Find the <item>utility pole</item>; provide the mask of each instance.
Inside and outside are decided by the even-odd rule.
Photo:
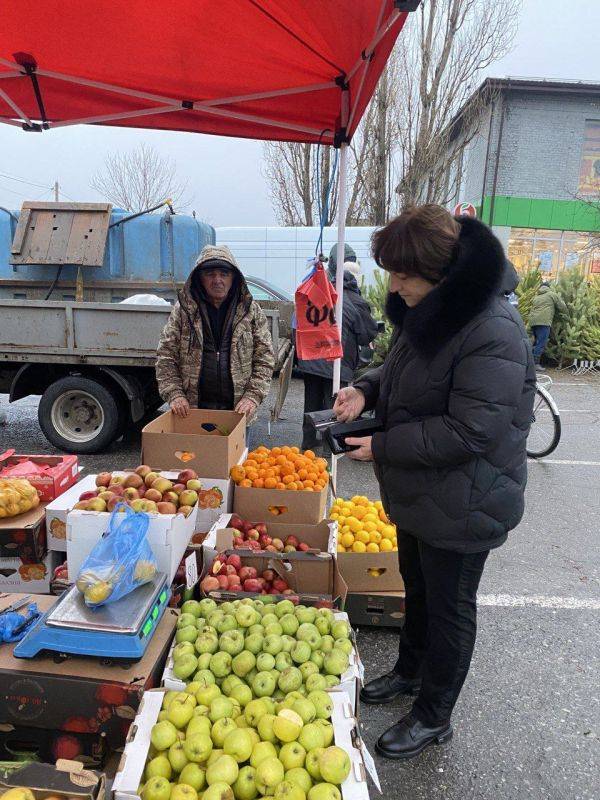
[[[55,202],[59,202],[59,185],[58,181],[55,181],[54,186],[54,198]]]

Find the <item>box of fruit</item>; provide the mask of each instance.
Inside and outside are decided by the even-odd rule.
[[[71,486],[77,480],[78,470],[78,461],[75,455],[54,456],[46,455],[19,455],[12,449],[0,454],[0,478],[16,478],[28,480],[35,488],[41,501],[46,503],[52,501]]]
[[[66,552],[67,548],[66,538],[67,516],[85,492],[94,492],[97,488],[95,481],[95,475],[90,475],[83,478],[46,506],[46,525],[48,549],[52,551]]]
[[[358,697],[364,671],[359,655],[355,636],[346,613],[290,605],[289,601],[271,605],[258,600],[247,603],[248,612],[239,601],[217,606],[209,600],[185,602],[178,622],[176,638],[171,647],[161,685],[169,690],[184,691],[186,686],[198,679],[210,679],[203,669],[210,670],[212,651],[229,653],[231,657],[230,674],[237,685],[246,685],[255,697],[254,680],[259,681],[258,672],[271,669],[276,682],[272,691],[280,690],[281,673],[295,664],[299,669],[297,680],[301,677],[306,690],[338,688],[348,694],[355,715],[358,710]],[[324,660],[326,654],[340,645],[347,657],[339,656],[341,663],[335,663],[335,659]],[[235,618],[235,634],[219,635],[219,628],[234,624],[228,617]],[[310,652],[304,647],[296,648],[297,641],[308,641]],[[239,697],[248,700],[251,696],[245,689]],[[307,683],[310,674],[321,675]],[[210,620],[214,611],[219,612]]]
[[[348,500],[337,498],[330,509],[329,516],[338,522],[338,560],[339,568],[348,586],[350,592],[399,592],[405,588],[399,569],[396,528],[387,517],[380,501],[373,501],[364,496],[357,495]]]
[[[231,473],[235,486],[233,511],[243,519],[269,519],[275,516],[281,522],[293,524],[316,524],[325,517],[329,483],[328,465],[325,459],[317,458],[311,449],[303,452],[296,447],[275,447],[270,450],[263,445],[249,453],[246,460],[232,468]]]
[[[49,551],[42,557],[32,559],[25,556],[19,556],[12,558],[0,558],[0,592],[21,592],[35,594],[45,594],[49,593],[54,570],[57,565],[58,554]]]
[[[71,800],[77,798],[88,800],[103,799],[105,792],[105,778],[102,774],[85,768],[81,762],[59,759],[56,764],[30,762],[8,771],[6,775],[0,774],[0,796],[5,800]]]
[[[39,504],[28,511],[18,515],[0,519],[0,557],[13,558],[19,556],[26,560],[41,559],[45,554],[47,549],[44,506]]]
[[[318,554],[324,552],[335,554],[337,550],[337,521],[323,520],[315,525],[303,524],[286,524],[274,521],[253,523],[235,514],[223,514],[213,525],[203,543],[204,550],[212,551],[209,555],[215,555],[217,551],[232,550],[241,553],[250,550],[276,553],[281,552],[292,558],[298,553]]]
[[[248,702],[244,709],[221,694],[215,683],[210,705],[199,704],[194,694],[153,691],[145,694],[125,748],[112,788],[114,800],[198,800],[229,800],[270,796],[278,800],[367,800],[369,794],[358,726],[344,694],[315,691],[307,697],[290,697],[280,704],[267,697]]]
[[[187,417],[181,418],[169,411],[150,422],[142,429],[142,460],[164,470],[180,470],[184,467],[192,468],[200,477],[227,479],[231,468],[238,464],[246,448],[246,415],[231,411],[200,409],[191,409]]]
[[[107,530],[110,514],[120,503],[125,502],[135,511],[147,513],[151,517],[146,537],[156,557],[159,570],[167,574],[169,581],[172,581],[189,542],[194,534],[200,480],[189,475],[196,475],[193,471],[158,473],[143,465],[133,471],[127,472],[101,473],[94,477],[95,488],[83,492],[67,516],[66,542],[70,574],[74,576],[97,542]]]

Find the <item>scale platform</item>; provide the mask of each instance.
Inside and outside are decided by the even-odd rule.
[[[165,573],[158,573],[152,581],[145,584],[118,601],[95,609],[88,608],[79,590],[74,586],[32,626],[26,635],[14,648],[14,656],[21,658],[31,658],[45,650],[65,654],[97,657],[110,660],[139,660],[143,655],[168,603],[170,594]]]

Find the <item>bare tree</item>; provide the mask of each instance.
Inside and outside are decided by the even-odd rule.
[[[449,184],[448,177],[453,163],[459,160],[466,144],[477,134],[483,108],[491,99],[474,93],[486,69],[512,48],[522,0],[424,0],[416,14],[412,15],[400,38],[396,49],[401,72],[404,77],[395,107],[400,160],[400,180],[397,188],[402,206],[415,202],[446,202],[456,187]],[[450,147],[451,124],[460,108],[464,110],[461,122],[462,138]]]
[[[143,143],[131,151],[112,154],[106,157],[103,169],[92,178],[91,186],[113,204],[128,211],[136,212],[151,208],[169,199],[174,207],[183,208],[190,203],[184,196],[187,189],[187,183],[177,179],[175,162],[171,159],[162,157],[153,147]]]

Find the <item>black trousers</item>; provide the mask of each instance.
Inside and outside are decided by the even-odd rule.
[[[333,383],[332,379],[308,373],[303,373],[304,387],[304,413],[329,409],[333,408]],[[303,432],[302,449],[310,449],[316,446],[318,442],[318,438],[314,428],[303,421]],[[342,382],[340,386],[345,386],[348,384]]]
[[[480,553],[464,554],[433,547],[411,535],[398,530],[398,554],[401,572],[405,585],[405,623],[400,636],[399,657],[394,669],[405,678],[422,677],[421,688],[413,706],[413,714],[425,724],[436,725],[448,722],[468,672],[476,639],[476,594],[489,550]]]

